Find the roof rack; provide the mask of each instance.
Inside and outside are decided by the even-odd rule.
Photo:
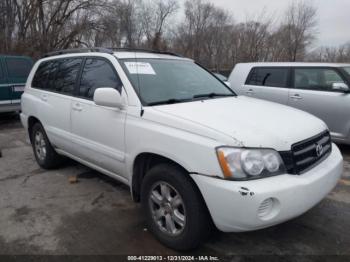
[[[129,52],[142,52],[158,54],[170,55],[179,57],[183,57],[180,55],[172,52],[164,51],[159,51],[147,49],[131,48],[110,48],[94,47],[92,48],[79,48],[69,49],[59,50],[47,53],[48,54],[43,55],[44,58],[47,57],[62,55],[67,54],[81,53],[94,52],[98,52],[102,53],[113,54],[113,51],[117,51],[124,52],[122,51]]]
[[[79,53],[94,52],[98,52],[102,53],[113,54],[113,51],[110,49],[98,47],[94,47],[92,48],[79,48],[69,49],[59,50],[47,53],[42,57],[48,57],[60,55],[67,54]]]
[[[171,55],[173,56],[182,57],[182,56],[176,53],[171,52],[167,51],[159,51],[150,49],[134,48],[107,48],[114,51],[118,51],[123,52],[123,51],[128,52],[142,52],[158,54]]]

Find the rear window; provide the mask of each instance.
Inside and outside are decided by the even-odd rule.
[[[250,73],[246,82],[247,85],[265,86],[276,87],[287,87],[288,81],[288,77],[289,69],[287,68],[253,68]]]
[[[52,62],[48,61],[50,62],[44,62],[40,64],[34,76],[32,83],[32,87],[34,88],[45,89],[49,89],[47,85],[48,76],[49,76],[50,69]]]
[[[32,83],[32,87],[60,93],[69,94],[73,94],[81,64],[83,60],[80,58],[71,58],[67,59],[54,60],[41,63],[36,72]]]
[[[8,72],[8,76],[11,78],[27,78],[30,72],[32,65],[32,64],[28,59],[18,58],[6,58],[6,64]]]
[[[61,61],[60,60],[59,68],[57,72],[56,71],[50,72],[50,76],[49,77],[51,78],[51,74],[55,74],[56,75],[54,79],[56,79],[53,81],[51,80],[50,83],[54,83],[55,85],[53,89],[56,92],[67,94],[73,94],[81,64],[82,63],[82,59],[77,59],[73,58],[71,59],[65,59]]]

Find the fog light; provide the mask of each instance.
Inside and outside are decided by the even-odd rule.
[[[261,203],[258,209],[258,216],[260,219],[267,220],[271,219],[276,216],[279,212],[279,202],[277,199],[273,198],[268,198]]]

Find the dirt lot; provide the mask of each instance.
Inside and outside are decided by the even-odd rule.
[[[72,162],[58,170],[48,172],[39,168],[35,161],[30,147],[26,142],[25,133],[20,124],[18,118],[12,115],[0,115],[0,146],[2,153],[0,160],[0,254],[114,255],[122,254],[137,255],[178,254],[160,245],[145,228],[140,206],[132,201],[127,187],[79,164]],[[233,234],[217,233],[199,249],[191,253],[199,255],[215,255],[221,257],[236,255],[307,255],[311,257],[303,257],[303,261],[322,255],[350,255],[350,147],[341,146],[345,161],[345,171],[342,179],[334,191],[318,205],[303,216],[278,226],[256,232]],[[77,175],[79,182],[71,185],[68,178]]]

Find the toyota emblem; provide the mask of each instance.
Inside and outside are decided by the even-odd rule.
[[[323,153],[323,146],[320,144],[316,144],[316,153],[319,158]]]

